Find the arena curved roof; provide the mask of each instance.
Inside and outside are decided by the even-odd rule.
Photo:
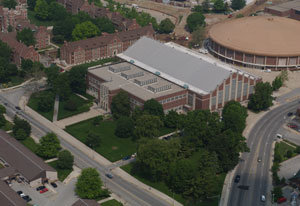
[[[292,19],[281,17],[253,16],[255,17],[246,17],[223,22],[215,25],[209,30],[209,37],[215,42],[230,49],[252,54],[268,56],[300,56],[300,22]]]

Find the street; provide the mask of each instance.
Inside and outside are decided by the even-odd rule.
[[[237,175],[241,175],[241,179],[239,183],[232,183],[229,202],[228,205],[233,206],[254,206],[265,205],[268,203],[260,201],[260,196],[265,195],[269,203],[271,198],[270,189],[272,189],[267,186],[272,183],[270,169],[272,162],[271,154],[272,150],[272,145],[279,129],[285,122],[287,113],[291,111],[295,111],[299,105],[298,100],[295,100],[271,110],[257,122],[251,131],[247,140],[248,147],[250,148],[250,153],[242,153],[241,160],[237,168],[234,177]],[[238,185],[245,185],[249,186],[249,190],[243,190],[238,188]],[[256,160],[260,157],[262,161],[260,163]]]
[[[60,140],[62,147],[70,151],[74,156],[74,160],[76,165],[81,168],[92,167],[97,169],[101,175],[101,177],[106,187],[118,196],[127,202],[126,206],[127,205],[138,206],[153,206],[151,205],[163,206],[170,205],[167,201],[160,198],[145,190],[141,189],[127,181],[115,175],[113,179],[109,179],[105,177],[105,173],[109,171],[109,169],[90,158],[80,151],[75,148],[59,136],[58,137]],[[16,95],[12,103],[11,100],[13,95],[11,91],[9,95],[2,95],[6,93],[0,93],[0,103],[6,106],[8,116],[13,118],[16,113],[21,117],[28,121],[32,127],[32,132],[35,136],[40,137],[51,131],[40,123],[25,113],[24,111],[15,109],[15,106],[17,106],[19,101],[17,99],[21,97],[21,95]],[[19,88],[17,93],[19,94]],[[6,99],[9,96],[9,100]]]

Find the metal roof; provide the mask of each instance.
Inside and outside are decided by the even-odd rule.
[[[143,37],[124,52],[118,56],[151,72],[182,86],[198,93],[207,94],[216,89],[216,87],[229,77],[232,70],[228,70],[203,60],[200,56],[191,55],[189,52],[182,49],[175,48],[169,45],[164,44],[147,37]]]

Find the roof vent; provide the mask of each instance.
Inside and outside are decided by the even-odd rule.
[[[160,72],[156,71],[155,74],[159,76],[160,76]]]
[[[182,86],[186,89],[188,89],[190,87],[186,84],[185,84]]]
[[[131,62],[133,65],[134,61],[135,60],[130,60],[130,64]]]

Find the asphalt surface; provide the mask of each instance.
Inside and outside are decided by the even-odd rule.
[[[232,183],[232,185],[228,206],[258,206],[267,205],[267,202],[260,202],[260,196],[264,194],[269,202],[271,198],[268,188],[268,184],[272,184],[270,177],[270,169],[272,146],[273,141],[276,139],[276,135],[281,126],[288,120],[287,113],[290,112],[294,112],[299,105],[299,100],[295,100],[271,110],[258,121],[252,129],[248,137],[247,142],[250,152],[242,154],[240,163],[238,165],[234,177],[238,175],[242,176],[239,183]],[[249,190],[243,190],[237,187],[240,185],[244,185],[249,186]],[[260,163],[256,160],[260,157],[262,161]]]
[[[99,172],[103,181],[105,186],[114,193],[121,198],[126,201],[126,205],[139,206],[166,206],[171,204],[169,203],[159,197],[155,196],[151,192],[141,189],[127,181],[115,175],[111,180],[104,175],[109,171],[109,168],[99,164],[94,160],[86,156],[85,154],[78,150],[58,136],[60,140],[62,147],[70,151],[74,155],[75,163],[78,167],[83,168],[91,167],[96,168]],[[16,106],[18,106],[18,98],[22,98],[20,94],[26,92],[24,88],[20,88],[15,90],[17,95],[14,95],[13,91],[5,92],[0,93],[0,103],[6,107],[7,111],[7,115],[13,118],[16,114],[26,120],[31,124],[32,128],[32,132],[35,136],[40,137],[47,133],[51,132],[48,128],[44,126],[21,110],[16,109]],[[26,89],[32,89],[30,85]]]

